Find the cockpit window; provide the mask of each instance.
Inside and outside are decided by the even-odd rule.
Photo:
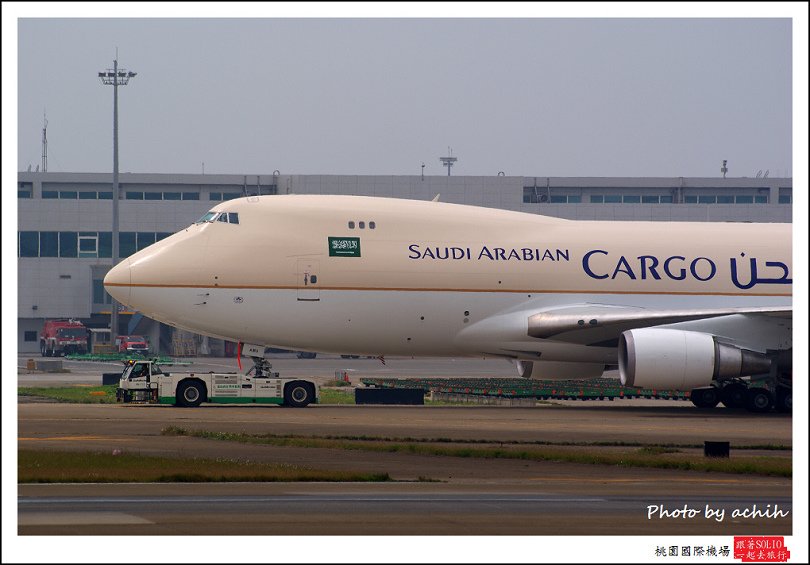
[[[239,224],[239,217],[238,213],[232,212],[221,212],[209,211],[199,219],[196,223],[208,223],[219,222],[235,224]]]
[[[196,223],[213,222],[215,217],[217,216],[217,212],[209,211],[199,219]]]

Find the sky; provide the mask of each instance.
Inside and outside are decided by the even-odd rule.
[[[157,173],[409,175],[446,175],[438,157],[457,156],[452,175],[719,177],[724,158],[731,177],[793,176],[796,343],[807,342],[807,8],[805,3],[368,3],[36,3],[2,2],[3,213],[3,334],[16,334],[15,246],[15,172],[41,165],[43,119],[47,117],[48,171],[112,173],[113,87],[100,84],[97,74],[112,67],[117,48],[119,66],[138,74],[119,90],[120,171]],[[3,480],[4,558],[102,562],[123,556],[106,540],[63,539],[57,544],[15,539],[16,483]],[[510,538],[508,554],[496,543],[464,543],[449,548],[441,539],[423,538],[397,548],[403,558],[420,558],[417,547],[431,548],[430,560],[466,559],[470,562],[543,560],[534,538]],[[650,561],[628,550],[628,537],[592,541],[567,538],[567,547],[598,548],[603,562]],[[350,562],[373,555],[357,555],[357,539],[307,540],[307,550],[326,561]],[[12,387],[4,414],[4,478],[13,477],[16,406]],[[264,540],[240,540],[240,560],[268,559]],[[806,441],[796,438],[796,486],[806,485]],[[794,433],[806,436],[807,403],[794,413]],[[3,340],[3,369],[13,370],[13,340]],[[163,551],[139,553],[137,559],[164,560],[171,546],[160,545]],[[297,554],[273,547],[274,558],[297,560]],[[794,529],[805,531],[806,514],[794,514]],[[230,561],[234,557],[225,546],[211,558]],[[806,376],[807,359],[799,353],[796,372]],[[798,382],[799,398],[806,398],[807,379]],[[655,540],[681,544],[683,537]],[[642,538],[638,550],[654,544]]]
[[[447,174],[438,158],[453,153],[456,175],[578,176],[719,176],[723,159],[728,160],[729,176],[792,175],[792,34],[790,18],[546,18],[540,17],[408,18],[323,18],[279,17],[201,18],[129,17],[48,17],[47,10],[18,19],[17,169],[41,166],[43,123],[47,117],[48,171],[109,172],[112,168],[113,87],[102,85],[97,73],[112,68],[117,49],[119,66],[138,74],[119,90],[119,159],[121,172],[178,173],[400,175],[421,174]]]

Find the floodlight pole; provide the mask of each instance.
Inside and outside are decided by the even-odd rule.
[[[104,85],[113,85],[114,95],[113,151],[113,195],[112,247],[112,267],[116,266],[119,260],[119,180],[118,151],[118,85],[127,85],[130,79],[138,73],[118,69],[117,58],[115,58],[113,70],[109,69],[105,72],[99,72],[98,75]],[[113,344],[118,333],[118,302],[112,297],[111,308],[110,328],[111,334],[111,342]]]

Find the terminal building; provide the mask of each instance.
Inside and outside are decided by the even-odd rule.
[[[154,174],[123,173],[119,175],[119,258],[123,258],[195,222],[216,203],[246,195],[305,194],[339,194],[429,200],[439,195],[440,201],[533,213],[577,220],[622,220],[679,222],[792,222],[792,178],[718,178],[458,176],[281,175],[278,171],[262,175]],[[46,319],[69,318],[81,320],[89,328],[109,328],[112,301],[103,288],[103,278],[112,265],[112,177],[111,173],[18,172],[18,352],[39,352],[39,333]],[[120,333],[146,336],[154,352],[171,355],[232,355],[234,344],[179,331],[134,312],[121,311],[119,317]],[[678,224],[668,224],[673,239],[678,237]]]

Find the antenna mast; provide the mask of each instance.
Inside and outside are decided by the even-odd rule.
[[[43,113],[44,125],[42,131],[42,164],[41,168],[43,172],[47,172],[47,135],[46,133],[48,124],[45,111]]]
[[[457,161],[457,157],[452,157],[452,150],[449,146],[448,149],[449,157],[440,157],[440,161],[442,161],[443,165],[447,167],[448,176],[450,176],[451,168],[456,161]]]

